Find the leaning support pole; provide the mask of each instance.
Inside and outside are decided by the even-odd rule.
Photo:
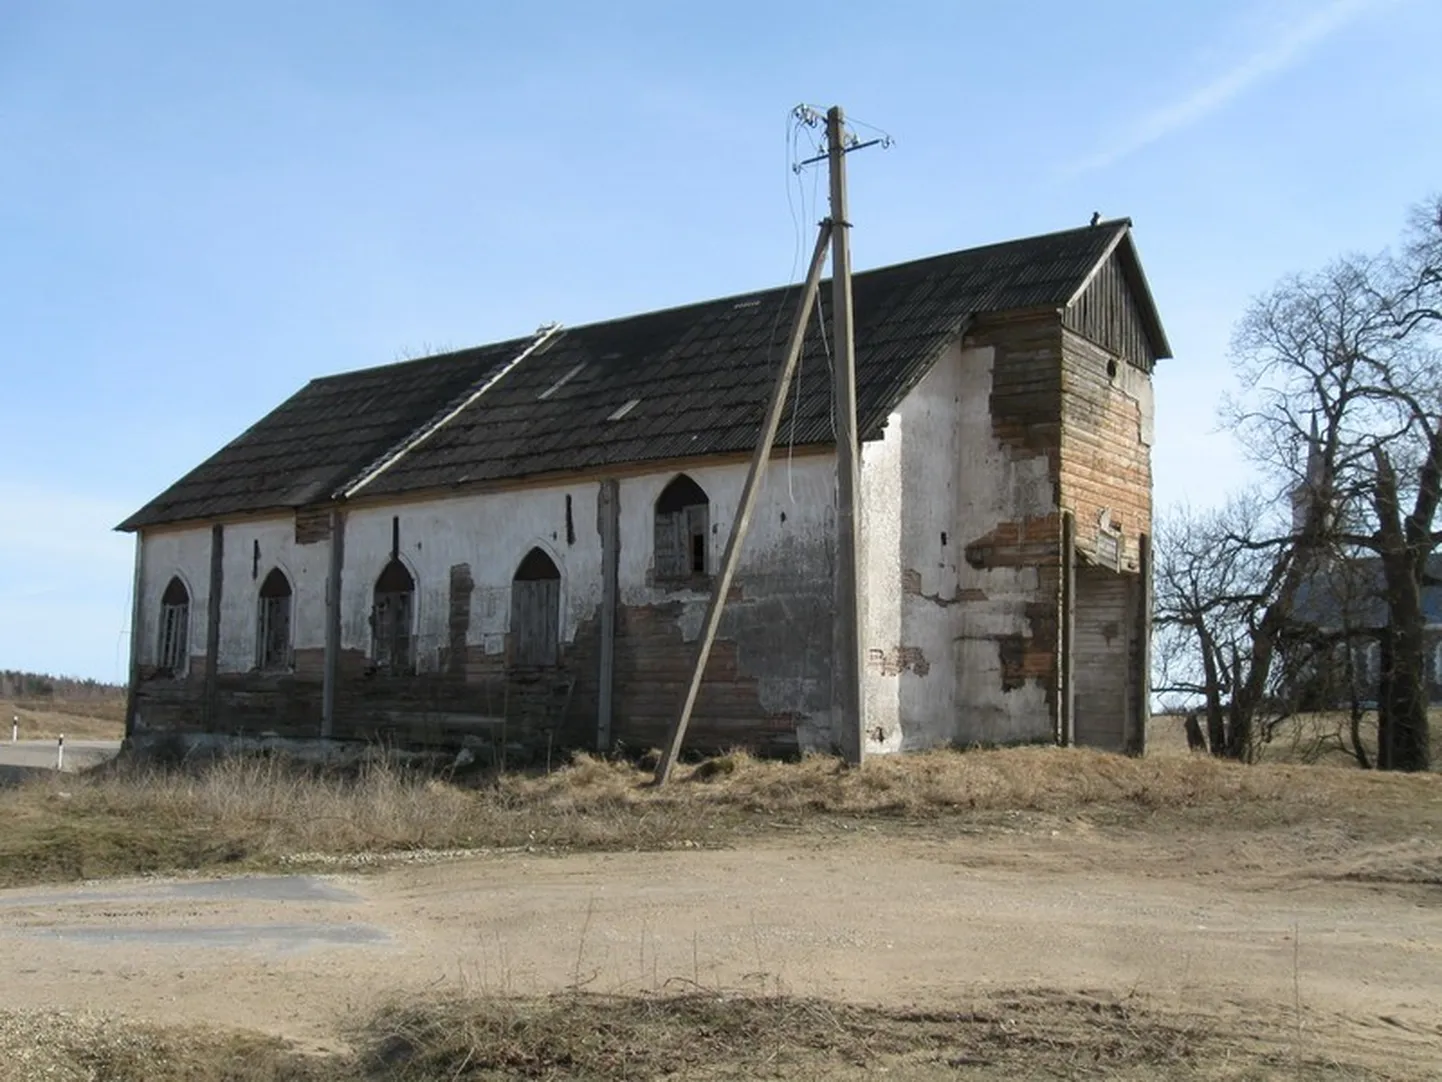
[[[666,746],[655,771],[655,784],[665,785],[678,758],[695,704],[758,492],[779,426],[791,380],[802,350],[806,329],[815,300],[831,237],[832,225],[829,220],[822,223],[786,351],[743,489],[723,558],[721,571],[715,582],[698,642],[694,668],[682,706],[668,734]]]

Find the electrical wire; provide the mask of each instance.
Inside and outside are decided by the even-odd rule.
[[[807,119],[815,116],[815,110],[805,106],[799,106],[789,111],[786,138],[787,168],[795,179],[797,192],[794,200],[789,177],[786,186],[788,206],[793,223],[794,237],[793,263],[788,285],[777,306],[769,339],[768,368],[774,355],[777,328],[789,294],[796,284],[803,247],[803,233],[801,222],[814,216],[817,203],[817,175],[814,171],[809,214],[807,195],[798,161],[799,137],[803,130],[811,131],[814,122]],[[804,375],[804,345],[798,361],[798,369],[793,379],[793,396],[788,437],[787,470],[788,495],[791,503],[795,505],[793,464],[794,458],[795,430],[801,386]],[[817,143],[813,134],[812,141],[814,152]],[[800,204],[800,216],[796,209],[797,200]]]

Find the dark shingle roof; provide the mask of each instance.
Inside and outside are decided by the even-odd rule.
[[[315,380],[130,518],[120,529],[305,505],[339,496],[489,381],[495,384],[362,486],[370,496],[642,461],[749,450],[754,444],[800,290],[790,286],[564,330],[501,374],[534,340],[523,339]],[[863,438],[876,438],[890,412],[974,314],[1065,306],[1118,244],[1129,245],[1129,221],[1124,220],[963,251],[857,274],[853,280],[857,365],[858,420]],[[827,346],[813,317],[780,439],[791,444],[818,444],[833,440]],[[632,399],[637,403],[619,420],[606,419]],[[829,283],[823,283],[820,305],[829,316]],[[1157,323],[1156,353],[1167,354]],[[1138,292],[1150,309],[1143,281]]]

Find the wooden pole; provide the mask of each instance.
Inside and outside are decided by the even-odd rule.
[[[616,479],[607,479],[600,482],[598,510],[601,545],[603,588],[601,612],[597,732],[596,749],[602,752],[609,750],[612,740],[614,705],[614,671],[619,569],[619,483]]]
[[[833,252],[832,321],[835,350],[833,390],[837,429],[837,552],[835,654],[837,662],[833,678],[833,697],[841,754],[849,764],[860,765],[864,752],[864,733],[861,642],[862,594],[858,568],[859,524],[856,508],[859,470],[850,253],[845,170],[844,119],[841,107],[835,105],[826,114]]]
[[[217,523],[212,526],[207,609],[206,666],[204,674],[203,697],[204,730],[211,733],[217,732],[218,692],[218,662],[222,605],[224,544],[224,524]]]
[[[1072,511],[1065,510],[1061,513],[1060,550],[1060,593],[1058,679],[1058,742],[1064,746],[1074,745],[1075,661],[1076,550],[1075,539],[1075,519]]]
[[[134,734],[138,701],[137,695],[140,670],[141,624],[143,613],[143,567],[144,537],[142,529],[135,532],[135,552],[132,594],[132,606],[129,651],[128,680],[125,713],[125,738],[129,738]],[[15,720],[18,728],[18,716]]]
[[[344,549],[345,515],[338,507],[329,512],[330,547],[326,591],[326,617],[322,698],[322,714],[320,735],[324,739],[334,735],[336,695],[341,645],[341,616]]]
[[[681,708],[668,734],[666,745],[654,775],[656,785],[666,784],[678,758],[695,704],[744,539],[760,485],[779,426],[791,380],[804,343],[805,332],[816,297],[833,227],[826,221],[821,227],[787,347],[753,456],[724,554],[721,569],[713,588],[699,640],[692,674]]]
[[[1150,708],[1151,647],[1154,588],[1153,555],[1150,535],[1142,534],[1139,539],[1139,573],[1137,585],[1139,595],[1136,625],[1138,638],[1136,654],[1136,670],[1135,681],[1137,690],[1135,713],[1136,730],[1129,742],[1128,750],[1135,755],[1145,755]]]

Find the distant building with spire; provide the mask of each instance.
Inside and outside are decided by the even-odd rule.
[[[1309,512],[1316,502],[1331,500],[1329,479],[1321,444],[1316,414],[1313,413],[1307,441],[1306,463],[1302,481],[1294,487],[1291,494],[1292,512],[1292,531],[1299,534],[1306,525]],[[1333,511],[1329,507],[1325,513],[1329,524]]]

